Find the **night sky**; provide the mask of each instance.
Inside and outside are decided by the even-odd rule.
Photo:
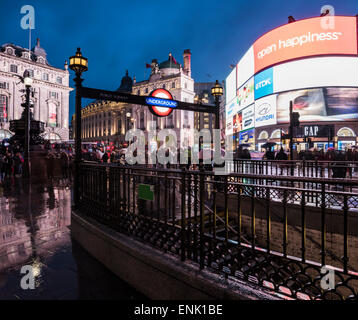
[[[66,59],[75,53],[77,47],[81,47],[84,56],[89,59],[89,70],[84,75],[85,81],[82,85],[110,90],[114,90],[119,87],[121,79],[128,68],[130,77],[136,76],[137,82],[147,78],[151,71],[144,66],[155,58],[160,62],[167,60],[170,51],[181,64],[183,49],[190,49],[192,53],[192,76],[196,82],[205,82],[225,79],[230,71],[229,64],[235,64],[258,37],[273,28],[286,23],[289,15],[299,19],[320,15],[320,7],[328,4],[334,6],[336,15],[358,15],[358,0],[337,0],[331,1],[302,0],[248,1],[236,0],[206,1],[190,0],[171,1],[153,0],[104,0],[100,1],[82,0],[40,0],[36,1],[0,0],[0,44],[13,43],[24,47],[28,47],[28,30],[23,30],[20,26],[21,15],[20,10],[23,5],[32,5],[35,9],[35,28],[32,32],[33,47],[38,36],[42,47],[47,51],[49,64],[62,69]],[[74,90],[70,97],[70,120],[74,110]],[[70,85],[74,88],[72,71]]]

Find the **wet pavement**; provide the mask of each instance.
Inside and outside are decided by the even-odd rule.
[[[59,180],[40,185],[29,185],[24,183],[21,178],[11,180],[0,186],[0,300],[64,300],[93,299],[146,300],[144,296],[117,277],[91,256],[71,238],[71,183],[66,180]],[[29,272],[25,270],[21,271],[25,265],[32,270],[34,278],[34,289],[23,289],[24,283],[28,288],[32,282],[26,281]]]

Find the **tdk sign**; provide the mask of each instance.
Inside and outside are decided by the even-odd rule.
[[[254,76],[255,87],[255,91],[254,96],[255,94],[255,100],[267,95],[272,94],[273,92],[273,68],[270,68]]]
[[[176,108],[178,105],[179,104],[175,101],[174,101],[163,99],[151,97],[147,97],[146,99],[146,103],[150,105],[164,107]]]

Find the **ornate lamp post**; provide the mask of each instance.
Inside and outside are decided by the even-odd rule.
[[[223,88],[218,81],[217,79],[215,85],[212,89],[211,87],[211,94],[214,96],[215,100],[216,109],[215,116],[215,129],[220,129],[220,99],[223,94]]]
[[[25,70],[25,71],[23,75],[23,82],[25,86],[26,99],[25,104],[25,132],[24,153],[24,177],[26,178],[30,178],[31,168],[29,153],[30,139],[30,91],[33,81],[28,70]]]
[[[75,108],[76,120],[75,143],[75,168],[74,191],[74,207],[78,209],[79,201],[79,165],[81,161],[82,157],[81,142],[81,99],[80,92],[82,85],[83,80],[81,77],[82,73],[88,70],[88,59],[83,57],[81,53],[81,49],[78,47],[75,56],[70,57],[70,63],[69,65],[70,69],[74,71],[77,76],[74,78],[76,89]]]
[[[126,115],[126,131],[130,130],[130,126],[129,125],[131,117],[131,113],[129,112],[127,112]],[[126,135],[126,132],[125,133]]]

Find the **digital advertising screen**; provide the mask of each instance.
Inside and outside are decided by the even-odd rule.
[[[256,100],[264,96],[269,95],[275,92],[274,87],[274,70],[272,67],[261,72],[254,77],[255,91],[254,95]]]
[[[254,77],[252,77],[243,85],[237,90],[237,95],[239,103],[239,110],[240,110],[254,102]]]
[[[358,120],[358,88],[325,88],[324,91],[326,105],[326,109],[327,117],[330,121],[345,121]]]
[[[252,45],[249,49],[240,60],[238,64],[237,65],[237,88],[241,87],[244,83],[254,75],[254,50]]]
[[[242,114],[243,113],[239,112],[235,114],[233,118],[233,133],[235,134],[241,131],[242,129]]]
[[[276,124],[276,96],[274,93],[273,95],[267,96],[262,98],[255,101],[255,127],[261,127],[263,126]]]
[[[273,68],[273,93],[307,88],[336,86],[349,87],[358,87],[358,57],[349,57],[342,56],[338,57],[320,57],[310,58],[288,62],[275,66],[260,73],[255,78],[255,99],[257,94],[256,89],[258,84],[257,77],[262,74],[269,73]],[[264,91],[265,87],[261,88],[262,84],[259,90],[261,90],[261,95],[268,93],[269,89]],[[269,75],[265,78],[259,80],[263,81],[269,81]]]
[[[316,89],[312,89],[298,90],[289,92],[281,93],[277,95],[277,123],[289,123],[289,112],[290,100],[293,104],[293,112],[298,112],[300,115],[299,122],[310,121],[323,121],[327,117],[324,99],[323,91],[320,87]]]
[[[255,146],[255,129],[249,129],[251,130],[241,131],[239,134],[239,144],[250,144],[253,149]]]
[[[245,108],[241,111],[242,117],[242,129],[240,130],[246,130],[254,127],[255,125],[255,109],[254,104],[251,105]]]
[[[358,88],[345,88],[332,87],[328,88],[322,88],[299,90],[277,94],[277,123],[289,123],[289,107],[290,101],[293,101],[293,111],[300,114],[299,122],[326,121],[347,121],[358,120]]]
[[[236,68],[234,68],[226,79],[225,88],[226,97],[225,98],[226,100],[226,104],[236,97],[236,87],[237,89],[236,82]]]
[[[317,17],[298,21],[284,25],[266,33],[255,42],[253,46],[254,50],[254,61],[255,73],[265,68],[288,60],[318,55],[353,55],[357,54],[357,21],[356,17],[339,16],[334,16],[334,24],[333,28],[328,28],[325,21],[326,17]]]

